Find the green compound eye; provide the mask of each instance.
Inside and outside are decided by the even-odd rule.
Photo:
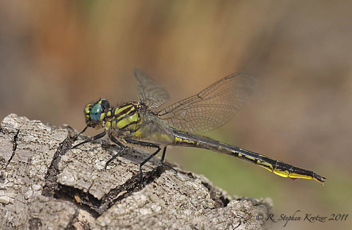
[[[101,104],[98,104],[94,105],[90,112],[90,117],[92,121],[96,122],[100,121],[102,111],[102,107]]]

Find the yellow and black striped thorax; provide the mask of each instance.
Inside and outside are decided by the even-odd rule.
[[[105,127],[107,130],[111,128],[111,129],[134,132],[138,130],[140,127],[142,123],[142,118],[140,112],[141,105],[137,102],[128,102],[124,104],[114,109],[113,109],[107,113]]]

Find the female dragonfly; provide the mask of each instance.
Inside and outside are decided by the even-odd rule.
[[[111,107],[107,99],[101,99],[94,103],[87,104],[84,110],[86,126],[80,134],[90,127],[98,129],[103,128],[103,132],[76,145],[73,148],[100,138],[108,134],[110,140],[119,146],[123,152],[126,144],[155,148],[157,150],[140,164],[140,177],[143,182],[142,166],[158,153],[164,145],[161,161],[165,166],[164,160],[167,146],[181,146],[201,148],[227,154],[256,164],[282,177],[287,177],[293,179],[312,179],[323,185],[326,178],[311,171],[296,167],[248,150],[211,139],[200,134],[222,126],[233,117],[247,100],[255,88],[256,82],[255,77],[240,73],[230,75],[220,80],[193,96],[187,98],[158,111],[153,110],[166,102],[169,98],[168,92],[147,74],[140,70],[135,70],[134,74],[139,83],[138,90],[139,101],[127,102],[115,108]],[[117,154],[107,162],[106,166],[116,158]]]

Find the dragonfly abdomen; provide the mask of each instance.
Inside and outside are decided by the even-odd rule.
[[[234,146],[223,143],[200,135],[192,134],[187,132],[181,131],[176,131],[174,145],[189,147],[193,147],[206,149],[233,156],[253,163],[259,165],[268,170],[282,177],[287,177],[293,179],[312,179],[322,184],[324,183],[326,178],[319,175],[311,171],[299,168],[292,165],[281,162],[277,160],[272,159],[264,155],[247,150]]]
[[[276,160],[270,158],[264,155],[260,154],[234,146],[224,144],[223,151],[217,151],[222,152],[231,155],[233,155],[239,158],[249,161],[262,167],[274,173],[279,176],[283,177],[287,177],[293,179],[312,179],[316,181],[321,184],[325,183],[325,178],[317,174],[312,171],[307,170]]]

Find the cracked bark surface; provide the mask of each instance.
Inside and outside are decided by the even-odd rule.
[[[119,149],[107,140],[100,140],[85,144],[76,149],[71,149],[76,132],[68,126],[59,128],[44,124],[39,121],[31,121],[24,117],[19,117],[14,114],[9,114],[2,122],[0,128],[0,201],[1,205],[0,214],[0,229],[166,229],[265,229],[265,219],[271,211],[271,199],[232,198],[219,188],[213,186],[211,182],[204,177],[190,172],[185,172],[177,167],[177,174],[161,165],[159,158],[154,158],[143,167],[146,186],[141,186],[139,179],[139,165],[150,153],[127,149],[105,169],[105,163],[114,155],[119,153]],[[83,140],[79,139],[77,143]]]

